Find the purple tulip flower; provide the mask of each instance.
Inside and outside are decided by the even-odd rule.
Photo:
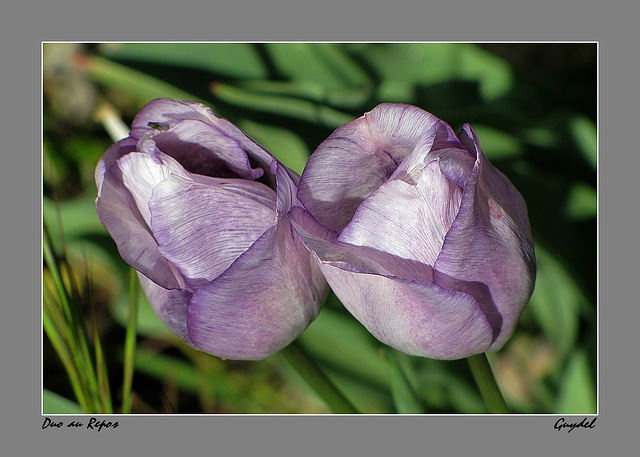
[[[297,337],[317,315],[329,289],[317,263],[292,227],[289,212],[300,205],[296,195],[299,178],[230,122],[215,116],[211,109],[199,103],[161,99],[149,103],[136,115],[129,137],[118,142],[106,152],[96,168],[97,199],[96,206],[100,220],[115,241],[123,259],[136,269],[150,303],[168,328],[192,346],[220,357],[235,359],[262,359],[278,351]]]
[[[296,228],[321,262],[321,269],[336,295],[350,312],[379,340],[405,353],[439,359],[456,359],[501,348],[510,336],[533,290],[535,275],[535,259],[531,232],[524,200],[507,178],[489,163],[481,150],[475,132],[467,123],[458,136],[444,121],[416,107],[398,104],[382,104],[363,116],[340,127],[318,147],[307,163],[299,185],[298,197],[306,209],[295,208],[291,215]]]

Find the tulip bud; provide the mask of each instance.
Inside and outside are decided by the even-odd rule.
[[[278,351],[297,337],[317,315],[328,290],[317,263],[292,227],[289,212],[300,204],[296,197],[299,178],[231,123],[215,116],[211,110],[199,103],[158,98],[143,107],[134,120],[129,137],[114,144],[99,162],[96,171],[97,194],[96,207],[100,220],[114,240],[123,259],[139,272],[141,283],[152,306],[167,327],[192,346],[220,357],[232,359],[262,359]]]
[[[476,353],[498,350],[509,338],[533,290],[535,275],[535,259],[531,232],[524,200],[507,178],[490,164],[480,148],[475,132],[467,123],[458,136],[449,125],[417,107],[398,104],[382,104],[363,116],[340,127],[316,149],[307,164],[301,178],[298,197],[305,208],[292,212],[295,227],[320,261],[323,274],[344,306],[379,340],[405,353],[439,359],[459,359]]]

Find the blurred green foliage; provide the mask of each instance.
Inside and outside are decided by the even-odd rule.
[[[538,273],[535,292],[510,342],[490,358],[499,384],[512,410],[518,413],[596,413],[597,403],[597,44],[334,43],[117,43],[101,44],[45,43],[43,54],[44,119],[43,170],[43,216],[57,248],[65,248],[90,297],[94,311],[86,316],[98,320],[116,411],[121,395],[123,348],[128,309],[127,267],[99,222],[93,206],[96,192],[92,174],[98,160],[112,142],[94,115],[97,105],[107,102],[117,110],[128,125],[143,104],[156,97],[201,100],[252,136],[299,174],[308,156],[335,128],[384,102],[414,103],[448,122],[458,131],[465,121],[474,125],[486,156],[513,182],[527,201],[537,251]],[[138,312],[138,345],[133,384],[133,413],[326,413],[330,411],[278,354],[259,362],[237,362],[221,360],[189,348],[165,329],[140,293]],[[486,413],[465,361],[440,361],[408,357],[378,343],[331,295],[320,315],[298,340],[362,413]],[[78,407],[62,366],[46,340],[44,351],[44,408],[47,413],[74,412]]]

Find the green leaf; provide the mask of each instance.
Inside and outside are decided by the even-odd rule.
[[[149,303],[142,288],[138,288],[137,309],[137,317],[136,332],[140,335],[148,337],[160,337],[164,336],[169,337],[171,333],[157,315]],[[114,302],[110,309],[111,315],[114,320],[124,328],[127,327],[129,320],[129,297],[126,291],[123,290],[119,297]]]
[[[371,95],[371,90],[367,88],[332,89],[320,83],[306,80],[283,81],[261,80],[248,80],[236,82],[236,86],[251,91],[263,93],[269,95],[276,95],[294,98],[297,98],[324,104],[341,109],[358,109],[363,106]]]
[[[247,120],[241,120],[238,125],[245,133],[254,139],[266,149],[273,154],[286,166],[299,174],[301,174],[310,154],[303,140],[296,134],[290,130],[258,123]]]
[[[353,414],[358,413],[358,410],[329,377],[325,373],[316,362],[298,342],[294,341],[280,351],[280,355],[294,368],[304,382],[311,386],[317,395],[324,400],[333,412],[341,414]]]
[[[578,148],[593,170],[597,170],[597,129],[595,124],[589,119],[583,116],[576,116],[570,122],[570,132]]]
[[[253,380],[252,370],[256,370],[268,362],[261,361],[253,362],[245,373],[234,373],[228,367],[230,363],[186,346],[186,343],[178,342],[185,353],[195,352],[197,354],[191,360],[156,352],[140,345],[136,351],[135,368],[136,372],[151,376],[164,383],[168,383],[175,386],[177,390],[197,395],[209,390],[208,394],[236,408],[250,410],[261,409],[256,397],[250,391]],[[203,359],[198,363],[194,363],[199,356]]]
[[[139,372],[156,378],[160,380],[171,380],[179,389],[193,393],[197,393],[200,386],[201,380],[196,367],[190,363],[186,361],[173,356],[162,354],[143,347],[138,347],[135,362],[135,369]]]
[[[480,91],[485,100],[493,100],[507,93],[511,88],[513,78],[510,67],[505,61],[474,44],[460,43],[392,43],[390,44],[365,44],[352,46],[352,52],[360,56],[376,70],[381,81],[401,81],[416,85],[430,85],[457,80],[477,81],[480,85]],[[398,95],[405,92],[398,91],[401,86],[394,86]]]
[[[60,217],[64,231],[65,238],[71,238],[97,234],[104,234],[105,230],[99,220],[95,207],[96,190],[90,190],[75,198],[70,200],[63,201],[59,203]],[[55,202],[46,197],[43,200],[43,217],[49,228],[53,239],[60,239],[60,228],[58,224],[57,208]]]
[[[376,72],[380,80],[391,80],[429,84],[440,82],[451,78],[455,71],[455,55],[459,45],[446,43],[390,43],[388,44],[360,44],[352,45],[352,52],[365,60]]]
[[[217,83],[212,86],[212,93],[221,100],[229,104],[252,110],[299,119],[334,129],[343,124],[352,120],[354,116],[339,111],[329,107],[305,100],[250,91],[225,83]]]
[[[305,347],[312,356],[342,372],[348,373],[352,376],[384,389],[389,385],[389,374],[387,361],[385,361],[378,349],[378,345],[365,328],[352,318],[325,307],[317,318],[299,338],[300,343]]]
[[[480,395],[465,361],[444,361],[424,358],[419,360],[416,370],[416,377],[417,381],[415,390],[421,401],[430,411],[434,410],[442,412],[455,412],[471,414],[487,412],[486,406]]]
[[[597,213],[597,191],[591,186],[581,182],[577,182],[572,187],[567,199],[565,212],[570,219],[577,220],[581,220],[596,217]]]
[[[329,378],[339,389],[345,393],[359,411],[364,414],[389,414],[396,411],[391,394],[388,390],[384,390],[375,386],[365,383],[348,373],[337,370],[333,368],[325,363],[320,363]]]
[[[416,383],[410,358],[407,356],[389,348],[384,350],[388,361],[390,376],[390,387],[394,403],[397,413],[402,414],[420,414],[424,413],[424,408],[415,392],[415,387]]]
[[[484,153],[490,160],[510,159],[521,155],[523,148],[518,138],[513,135],[497,129],[480,124],[474,124],[473,127],[477,134]]]
[[[128,43],[107,48],[103,55],[111,59],[170,65],[177,67],[191,68],[211,71],[223,75],[234,78],[266,78],[267,70],[255,46],[248,43]]]
[[[154,99],[159,98],[168,98],[197,101],[203,102],[203,100],[172,85],[146,74],[97,56],[91,56],[85,58],[83,62],[83,67],[94,81],[107,86],[118,89],[132,97],[141,106]]]
[[[84,414],[84,412],[80,406],[75,402],[46,389],[43,389],[43,414]]]
[[[581,350],[572,354],[562,378],[560,385],[560,389],[556,409],[556,414],[597,414],[596,395],[596,390],[593,381],[593,376],[591,372],[586,353]]]
[[[267,43],[265,46],[279,74],[289,79],[317,82],[328,88],[340,88],[369,84],[369,79],[365,72],[335,44],[325,43]]]
[[[377,99],[385,102],[404,103],[411,104],[415,103],[415,90],[411,83],[389,79],[385,79],[376,87],[376,95]]]
[[[525,311],[532,314],[546,336],[553,342],[559,353],[559,362],[574,345],[577,337],[580,312],[580,304],[583,299],[577,286],[565,268],[550,254],[542,247],[536,244],[537,274],[535,289],[528,306]]]
[[[476,45],[468,45],[460,48],[459,75],[462,79],[477,80],[480,84],[480,93],[486,101],[494,100],[508,93],[512,87],[513,81],[513,76],[509,64],[499,57],[487,51]]]

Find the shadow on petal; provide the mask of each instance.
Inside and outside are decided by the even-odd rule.
[[[471,296],[475,299],[486,318],[493,332],[493,336],[492,343],[496,340],[502,329],[503,318],[499,312],[497,307],[492,297],[488,286],[481,282],[460,280],[437,270],[433,270],[433,282],[438,285],[448,290],[454,291],[463,292]]]

